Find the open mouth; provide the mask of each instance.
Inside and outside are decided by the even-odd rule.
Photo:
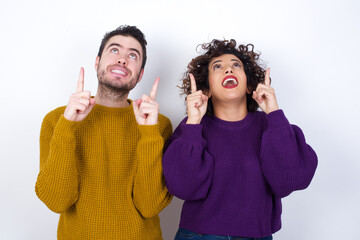
[[[225,88],[233,88],[237,86],[238,85],[238,81],[236,77],[234,76],[227,76],[227,78],[226,76],[222,82],[222,86]]]
[[[122,74],[120,75],[126,76],[127,75],[124,71],[117,69],[112,69],[111,72],[117,74]]]
[[[122,66],[116,65],[112,65],[108,67],[109,71],[110,72],[115,75],[123,77],[127,76],[129,72],[127,68]]]

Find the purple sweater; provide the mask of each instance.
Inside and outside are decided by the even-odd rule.
[[[163,169],[166,181],[166,185],[170,193],[185,201],[182,210],[180,227],[202,234],[227,235],[231,236],[260,238],[271,235],[281,228],[281,199],[296,190],[304,189],[310,184],[317,166],[317,156],[311,147],[307,145],[301,129],[294,125],[290,125],[282,110],[278,110],[267,115],[262,112],[248,113],[243,120],[235,122],[224,121],[215,117],[204,116],[200,124],[187,126],[185,118],[180,124],[169,141],[163,157]]]

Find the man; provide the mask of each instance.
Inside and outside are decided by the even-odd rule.
[[[35,187],[37,195],[47,206],[50,210],[60,214],[58,229],[58,239],[162,239],[158,213],[169,204],[172,198],[164,184],[161,163],[163,144],[173,131],[169,119],[158,113],[159,107],[155,100],[159,79],[156,79],[149,95],[143,95],[140,99],[133,101],[127,99],[129,92],[142,78],[146,61],[146,41],[142,32],[137,27],[124,25],[104,35],[95,64],[98,78],[98,90],[94,99],[88,91],[84,91],[84,69],[81,68],[76,90],[71,96],[67,106],[58,108],[47,114],[42,123],[40,138],[40,171]]]

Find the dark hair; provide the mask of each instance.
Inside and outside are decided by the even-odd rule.
[[[247,80],[247,87],[250,93],[246,93],[247,105],[247,110],[250,112],[255,112],[259,107],[256,101],[252,97],[253,90],[256,90],[257,85],[264,82],[265,71],[257,62],[261,53],[254,53],[254,46],[251,44],[236,46],[236,41],[233,39],[229,40],[219,40],[215,39],[208,43],[197,46],[200,47],[207,52],[193,59],[187,66],[188,69],[181,80],[183,86],[178,86],[181,90],[181,94],[189,95],[191,92],[191,84],[190,82],[189,73],[194,75],[196,82],[197,90],[201,90],[205,93],[208,93],[210,89],[208,78],[209,73],[208,66],[211,60],[224,54],[232,54],[239,58],[243,64]],[[207,112],[208,115],[212,115],[214,111],[211,99],[208,103]]]
[[[146,49],[147,42],[143,33],[135,26],[121,25],[123,26],[120,26],[114,30],[105,34],[102,40],[98,53],[98,57],[101,58],[102,53],[106,44],[111,37],[118,35],[126,36],[130,36],[134,38],[141,44],[143,53],[143,57],[142,64],[141,68],[144,69],[147,58]]]

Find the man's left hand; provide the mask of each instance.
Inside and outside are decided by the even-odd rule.
[[[135,116],[137,121],[139,125],[154,125],[158,123],[159,104],[155,101],[158,86],[160,79],[161,78],[157,78],[154,83],[150,92],[150,96],[143,94],[141,98],[133,101],[133,107]]]

